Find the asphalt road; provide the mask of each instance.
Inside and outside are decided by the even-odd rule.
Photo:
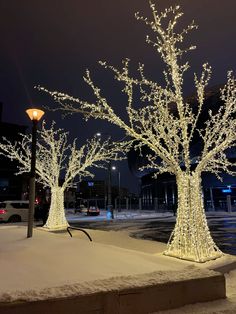
[[[143,219],[132,219],[124,220],[102,221],[88,221],[70,222],[71,226],[90,229],[107,230],[125,230],[129,231],[131,236],[137,238],[145,239],[167,243],[174,226],[175,222],[173,218],[147,218]],[[221,215],[216,214],[208,217],[208,224],[213,238],[216,243],[221,250],[225,253],[236,255],[236,215]]]

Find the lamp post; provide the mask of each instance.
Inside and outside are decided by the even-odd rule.
[[[118,171],[118,201],[119,199],[118,206],[118,212],[122,211],[121,210],[121,192],[120,177],[120,171]],[[112,166],[112,170],[117,170],[116,166]]]
[[[109,161],[108,168],[108,184],[107,191],[108,189],[108,194],[107,201],[108,199],[107,209],[111,214],[111,218],[114,219],[114,214],[112,202],[111,198],[112,194],[111,187],[112,189],[111,176],[111,161]]]
[[[107,188],[107,211],[109,215],[109,212],[111,216],[110,218],[114,219],[114,214],[111,196],[112,196],[111,189],[112,191],[111,176],[111,172],[112,168],[111,165],[111,161],[109,161],[107,169],[108,171]],[[102,137],[102,134],[108,135],[108,136],[110,135],[106,133],[102,133],[98,132],[97,131],[96,136],[100,138]],[[108,144],[110,141],[110,137],[108,137]]]
[[[29,204],[28,221],[27,238],[28,238],[32,237],[33,231],[34,210],[35,208],[35,180],[36,152],[36,144],[37,128],[37,124],[44,114],[44,111],[37,109],[27,109],[26,112],[32,122],[32,135],[31,156],[31,168],[30,172],[29,193]]]

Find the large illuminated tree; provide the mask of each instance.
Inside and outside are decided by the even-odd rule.
[[[162,12],[158,12],[154,3],[150,0],[150,5],[152,16],[151,20],[136,14],[136,18],[150,27],[154,35],[154,39],[147,37],[146,41],[153,46],[164,62],[166,67],[163,73],[165,82],[162,86],[152,80],[148,79],[144,73],[144,65],[139,65],[138,70],[139,75],[136,79],[129,73],[129,59],[124,60],[121,69],[109,65],[105,62],[99,62],[104,67],[112,71],[116,80],[124,84],[123,92],[127,95],[127,104],[119,104],[126,107],[128,121],[123,120],[114,111],[108,101],[93,81],[88,70],[84,76],[85,81],[91,88],[95,97],[93,102],[86,101],[58,92],[53,92],[40,88],[49,93],[58,103],[58,109],[71,113],[82,112],[87,117],[93,117],[107,120],[121,128],[131,137],[139,143],[136,147],[147,146],[152,152],[148,157],[150,169],[155,169],[157,174],[167,172],[175,175],[176,179],[178,195],[178,205],[176,223],[164,254],[178,258],[202,262],[220,257],[222,253],[213,241],[207,224],[202,195],[201,178],[202,172],[211,172],[219,176],[221,170],[233,175],[232,166],[225,153],[226,149],[236,145],[236,85],[233,76],[229,72],[227,83],[221,92],[222,105],[216,113],[209,112],[209,116],[202,129],[198,129],[198,121],[204,105],[204,92],[211,75],[211,67],[204,63],[201,76],[194,75],[194,81],[196,88],[197,106],[193,108],[185,99],[183,93],[184,74],[190,68],[189,63],[183,61],[183,55],[196,47],[182,48],[185,35],[197,26],[193,22],[186,28],[179,32],[176,28],[177,22],[182,15],[179,6],[171,7]],[[197,157],[191,154],[191,145],[196,132],[201,140],[202,150]],[[137,107],[137,99],[134,95],[136,90],[140,91],[140,103]]]
[[[123,158],[118,156],[119,152],[125,152],[128,146],[126,142],[119,142],[115,144],[108,140],[101,142],[97,136],[87,141],[87,143],[79,148],[77,148],[76,140],[71,144],[68,143],[68,133],[61,129],[55,129],[55,123],[49,128],[45,128],[45,122],[42,122],[42,129],[38,131],[38,135],[36,161],[36,167],[37,181],[47,188],[49,187],[51,192],[51,201],[48,218],[44,228],[51,230],[67,228],[68,224],[65,216],[64,203],[64,192],[71,184],[74,179],[80,180],[84,177],[94,177],[89,169],[92,167],[102,168],[106,166],[106,163],[112,160],[117,160]],[[4,155],[12,160],[16,160],[19,164],[17,174],[26,173],[30,171],[31,155],[31,135],[21,134],[21,141],[13,143],[4,138],[0,144],[0,154]],[[59,182],[61,177],[65,177],[63,182],[60,186]]]

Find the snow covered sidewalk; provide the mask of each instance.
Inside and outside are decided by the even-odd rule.
[[[161,218],[159,219],[167,218],[171,218],[175,220],[175,216],[173,216],[173,212],[169,211],[165,212],[162,213],[151,210],[130,210],[122,209],[121,213],[116,210],[114,210],[114,216],[115,220],[139,219],[152,218]],[[74,209],[66,209],[65,213],[66,213],[67,220],[73,222],[83,220],[83,221],[100,220],[112,220],[107,218],[107,211],[103,209],[104,210],[100,210],[100,215],[95,217],[96,216],[88,216],[84,213],[74,213]]]
[[[155,295],[166,290],[165,295],[171,295],[170,291],[180,294],[179,300],[176,301],[178,305],[188,304],[187,300],[181,300],[181,293],[186,289],[190,291],[193,286],[200,288],[198,292],[191,301],[200,301],[213,300],[224,295],[224,283],[221,275],[207,269],[197,267],[190,263],[161,255],[165,245],[157,242],[133,239],[123,232],[88,230],[94,241],[90,242],[82,232],[73,231],[73,239],[66,233],[60,233],[54,234],[43,231],[39,228],[34,229],[33,238],[26,239],[26,225],[0,225],[0,267],[1,271],[0,301],[2,305],[17,302],[33,302],[41,300],[46,300],[71,298],[76,296],[89,295],[109,293],[114,297],[114,291],[139,289],[138,296],[144,295],[147,287],[155,288],[150,295],[155,291]],[[201,299],[201,295],[204,291],[205,299]],[[10,314],[9,308],[4,307]],[[184,282],[184,286],[177,286]],[[201,281],[206,283],[201,286]],[[186,286],[186,282],[191,284]],[[164,300],[163,296],[160,300]]]

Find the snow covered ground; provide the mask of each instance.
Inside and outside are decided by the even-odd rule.
[[[121,213],[116,210],[114,212],[114,216],[115,220],[138,219],[152,218],[156,218],[174,221],[175,220],[175,216],[173,215],[173,211],[159,212],[158,212],[151,210],[128,210],[122,209]],[[83,221],[98,220],[111,220],[107,218],[107,212],[106,210],[102,210],[100,211],[100,215],[96,216],[88,216],[84,213],[78,213],[74,214],[74,209],[66,209],[66,214],[67,220],[72,222],[83,220]],[[216,212],[210,211],[212,212],[206,212],[207,217],[215,218],[213,217],[217,215],[217,219],[220,219],[221,215],[225,219],[226,216],[232,217],[236,217],[236,212],[214,211]]]
[[[158,312],[159,314],[163,313],[168,314],[187,314],[191,313],[193,314],[197,313],[201,314],[220,313],[236,314],[236,269],[225,274],[226,282],[227,299],[212,302],[208,302],[185,306],[178,309],[171,310]],[[175,218],[172,211],[162,213],[158,213],[153,211],[127,210],[122,210],[122,212],[115,212],[115,219],[134,219],[153,218],[157,218],[171,220],[175,220]],[[67,210],[67,220],[73,222],[77,221],[94,220],[107,220],[106,211],[101,211],[101,215],[98,217],[89,217],[85,215],[74,215],[73,210]],[[231,216],[235,216],[236,214],[235,212],[228,213],[224,212],[208,212],[206,213],[208,217],[221,216],[225,217],[227,215]],[[153,254],[156,248],[151,247],[151,241],[146,241],[150,244],[141,248],[149,252]],[[129,247],[129,242],[121,241],[121,243],[116,243],[116,245],[120,246],[120,244],[125,247]],[[142,249],[136,244],[136,248],[134,247],[134,243],[130,243],[130,248],[137,249]],[[109,244],[111,240],[107,239],[104,236],[103,240],[99,238],[99,240],[103,241]],[[161,250],[164,250],[165,244],[157,243],[161,246]],[[127,237],[129,233],[124,231],[123,234],[127,233],[126,234]]]
[[[115,232],[89,231],[90,234],[94,241],[90,242],[84,234],[75,230],[72,238],[66,233],[53,234],[41,229],[34,229],[34,234],[32,238],[26,239],[26,226],[4,225],[0,227],[0,269],[4,270],[1,274],[0,297],[0,301],[9,298],[13,300],[18,298],[18,293],[27,292],[24,297],[35,298],[35,292],[31,295],[28,290],[32,290],[39,291],[46,288],[71,284],[80,283],[84,290],[91,287],[85,283],[97,280],[107,279],[116,276],[121,276],[143,274],[157,271],[162,271],[181,270],[187,266],[180,261],[174,261],[162,256],[155,256],[164,250],[163,244],[156,244],[154,250],[154,243],[147,241],[141,241],[129,238],[127,235]],[[133,247],[137,250],[128,249]]]
[[[174,215],[173,217],[173,212],[165,212],[161,213],[153,211],[137,210],[123,210],[121,212],[115,211],[114,212],[114,218],[117,220],[135,219],[156,218],[175,219]],[[98,220],[111,220],[111,219],[107,217],[107,212],[106,210],[102,210],[100,211],[100,215],[96,216],[87,216],[87,214],[83,213],[78,213],[74,214],[74,210],[72,209],[66,209],[66,216],[68,221],[77,221],[81,220],[85,221]]]
[[[152,279],[152,275],[159,280],[166,281],[201,276],[201,271],[188,262],[166,257],[161,254],[165,248],[165,244],[151,241],[130,238],[127,232],[117,231],[109,231],[87,230],[93,239],[93,243],[81,232],[73,230],[73,239],[66,233],[60,233],[54,234],[46,232],[39,228],[34,229],[33,238],[26,239],[26,228],[25,224],[15,225],[6,225],[0,225],[0,267],[1,271],[0,302],[11,302],[17,300],[36,300],[61,296],[67,296],[79,293],[87,293],[109,288],[114,286],[115,281],[117,285],[124,284],[124,279],[133,275],[132,285],[138,285],[141,277],[143,282],[148,282]],[[164,313],[236,313],[236,269],[226,275],[227,283],[227,293],[228,299],[188,306],[174,311],[168,311]],[[201,264],[201,267],[206,267],[214,264],[215,262]]]

